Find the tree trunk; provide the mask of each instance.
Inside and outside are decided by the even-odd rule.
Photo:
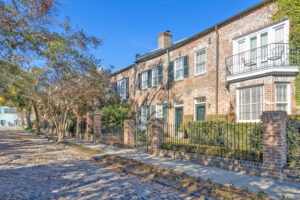
[[[36,128],[37,132],[40,132],[40,120],[39,115],[38,108],[36,103],[35,102],[33,108],[34,106],[34,110],[36,121]]]
[[[31,112],[27,111],[26,110],[26,115],[27,129],[32,129],[32,124],[30,116]]]
[[[80,133],[81,133],[81,129],[82,117],[78,115],[77,117],[76,126],[76,138],[78,138]]]

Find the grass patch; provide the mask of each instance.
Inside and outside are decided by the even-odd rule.
[[[94,149],[80,145],[79,145],[75,143],[64,141],[60,143],[65,145],[68,146],[69,146],[78,150],[78,151],[86,153],[90,155],[102,154],[102,151]]]

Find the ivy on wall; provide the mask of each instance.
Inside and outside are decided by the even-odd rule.
[[[278,20],[282,19],[286,17],[289,17],[290,25],[290,33],[289,37],[290,43],[294,46],[299,50],[300,50],[300,0],[273,0],[272,3],[276,3],[278,7],[278,11],[273,15],[273,20]],[[298,73],[295,80],[295,101],[296,105],[300,105],[300,73]]]

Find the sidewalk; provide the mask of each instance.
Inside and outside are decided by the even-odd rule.
[[[300,184],[284,182],[279,181],[267,178],[265,178],[243,174],[217,168],[174,159],[157,157],[150,154],[137,151],[134,149],[125,149],[121,148],[98,143],[94,143],[73,138],[66,138],[66,142],[67,141],[75,143],[95,149],[100,150],[106,154],[117,155],[122,157],[134,159],[140,161],[144,163],[150,164],[167,169],[172,169],[179,172],[184,172],[189,175],[195,177],[200,177],[204,179],[209,179],[216,183],[219,183],[224,185],[228,184],[232,184],[235,188],[242,189],[248,188],[249,192],[256,193],[262,190],[266,192],[269,197],[277,199],[282,197],[282,195],[294,199],[300,199]]]

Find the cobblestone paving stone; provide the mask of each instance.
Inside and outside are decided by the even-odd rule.
[[[109,170],[100,165],[95,163],[88,155],[78,152],[71,148],[49,142],[36,136],[30,135],[21,130],[4,129],[0,129],[0,199],[30,199],[34,200],[43,199],[191,199],[188,195],[161,185],[144,181],[134,176],[124,174]]]

